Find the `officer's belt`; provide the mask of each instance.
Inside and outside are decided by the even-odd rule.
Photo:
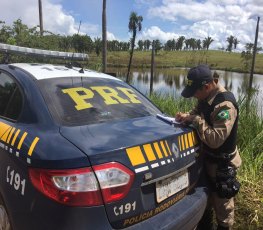
[[[231,161],[235,156],[237,152],[237,148],[231,153],[213,153],[208,151],[204,151],[205,156],[209,159],[212,160],[216,161],[217,160]]]

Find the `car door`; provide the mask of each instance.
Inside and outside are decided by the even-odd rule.
[[[23,99],[21,91],[16,81],[11,75],[4,71],[0,71],[0,173],[0,195],[5,205],[5,212],[10,214],[11,210],[6,210],[9,205],[7,196],[13,196],[18,198],[24,195],[25,187],[25,176],[23,171],[13,160],[16,154],[14,150],[15,144],[17,145],[17,137],[20,131],[16,127],[16,122],[20,115],[22,109],[23,103]]]

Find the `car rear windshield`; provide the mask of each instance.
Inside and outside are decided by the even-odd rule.
[[[38,84],[40,88],[49,109],[54,119],[61,124],[72,126],[93,124],[112,121],[116,120],[136,118],[153,115],[155,115],[160,112],[148,99],[127,84],[119,80],[104,78],[82,77],[66,77],[64,78],[57,78],[38,80]]]

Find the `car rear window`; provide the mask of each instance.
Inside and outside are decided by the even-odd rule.
[[[45,100],[50,111],[55,120],[63,125],[83,125],[114,121],[115,120],[128,119],[154,115],[160,112],[150,101],[132,87],[122,81],[104,78],[82,77],[66,77],[64,78],[56,78],[39,80],[38,83]]]

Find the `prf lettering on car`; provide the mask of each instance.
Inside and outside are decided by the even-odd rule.
[[[107,86],[95,86],[90,88],[79,87],[64,89],[63,88],[62,92],[69,95],[75,103],[75,108],[78,110],[88,109],[93,107],[92,103],[88,102],[88,100],[93,98],[95,94],[96,93],[97,93],[103,98],[106,105],[119,104],[119,103],[124,104],[132,103],[137,104],[142,102],[140,101],[132,90],[128,88],[122,87],[116,87],[115,89]],[[119,92],[123,93],[126,97],[126,98],[120,97]]]

